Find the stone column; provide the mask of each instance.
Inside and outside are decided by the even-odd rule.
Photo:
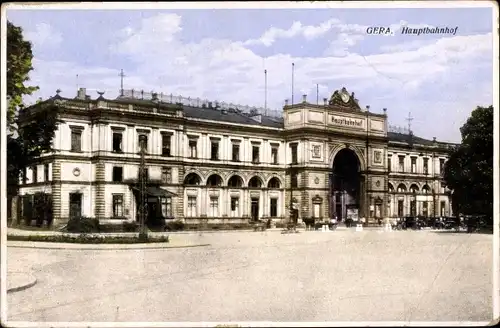
[[[53,215],[53,226],[56,227],[66,222],[68,218],[61,218],[61,206],[62,198],[61,191],[62,187],[61,178],[61,163],[55,161],[52,166],[52,182],[51,180],[52,188]]]
[[[105,201],[106,203],[105,194],[105,184],[104,186],[105,178],[105,166],[104,162],[98,162],[96,165],[95,179],[96,183],[95,190],[96,188],[95,207],[96,219],[103,219],[105,216]]]

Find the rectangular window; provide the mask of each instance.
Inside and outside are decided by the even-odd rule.
[[[173,217],[172,212],[172,198],[170,197],[165,197],[161,198],[161,204],[162,216],[166,218],[171,218]]]
[[[213,160],[218,160],[219,158],[219,142],[215,140],[211,140],[211,155],[210,159]]]
[[[197,198],[194,196],[188,196],[187,209],[187,217],[196,217],[197,215]]]
[[[219,216],[218,205],[218,197],[210,197],[210,201],[209,216],[213,217],[217,217]]]
[[[146,154],[148,151],[148,136],[145,134],[141,134],[138,137],[138,139],[139,153],[143,147]],[[142,143],[143,141],[143,145]]]
[[[74,152],[81,152],[82,150],[82,132],[83,131],[74,129],[72,130],[71,131],[71,151]]]
[[[44,167],[44,180],[45,182],[49,181],[49,164],[45,164]]]
[[[291,152],[292,164],[297,164],[298,162],[298,155],[297,148],[298,148],[297,144],[292,144],[291,147]]]
[[[195,140],[189,140],[189,154],[190,158],[197,158],[197,141]]]
[[[296,188],[298,185],[298,178],[297,173],[292,173],[291,176],[291,186],[292,188]]]
[[[235,143],[233,143],[232,146],[232,161],[239,162],[240,160],[240,145]]]
[[[277,217],[278,215],[278,200],[275,198],[271,198],[270,201],[270,217]]]
[[[440,204],[440,206],[441,216],[445,216],[446,214],[446,203],[445,201],[441,201]]]
[[[37,165],[36,165],[32,167],[32,183],[37,183],[38,181],[38,174]]]
[[[278,164],[278,148],[274,146],[274,147],[271,148],[271,163],[274,164]]]
[[[410,216],[416,216],[416,200],[411,200],[410,203]]]
[[[391,172],[392,164],[391,158],[388,158],[388,172]]]
[[[162,134],[162,156],[165,156],[170,157],[171,155],[171,136],[166,134]]]
[[[398,200],[398,217],[402,218],[404,215],[404,200]]]
[[[162,167],[162,176],[161,174],[162,183],[169,184],[171,183],[171,168],[167,167]]]
[[[122,148],[123,134],[120,132],[113,132],[112,141],[112,146],[113,152],[120,153],[122,152]]]
[[[231,217],[239,217],[239,198],[235,197],[231,197]]]
[[[416,173],[416,162],[417,158],[413,157],[411,157],[411,173]]]
[[[123,195],[121,194],[114,194],[112,195],[113,205],[113,217],[123,217]]]
[[[253,145],[252,148],[252,163],[257,164],[260,162],[260,146],[256,145]]]
[[[404,161],[405,157],[404,156],[400,156],[398,157],[399,161],[399,165],[398,170],[400,172],[404,172]]]
[[[424,174],[428,174],[429,173],[429,169],[428,164],[429,160],[428,158],[424,158],[423,167],[423,172]]]
[[[123,167],[119,167],[115,166],[112,170],[112,181],[115,182],[122,182],[123,180]]]
[[[422,214],[422,215],[427,217],[428,215],[428,202],[426,201],[424,201],[422,205],[423,205]]]
[[[444,173],[445,159],[439,159],[440,167],[440,174],[443,174]]]

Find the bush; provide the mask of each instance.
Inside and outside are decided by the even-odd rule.
[[[83,217],[79,218],[70,218],[70,219],[67,224],[66,229],[68,232],[77,233],[87,233],[98,232],[100,231],[99,226],[99,220],[95,218],[90,218]]]
[[[165,228],[169,231],[181,231],[185,229],[185,225],[183,221],[179,220],[173,220],[175,221],[171,221],[167,222]]]
[[[286,224],[281,222],[277,222],[276,224],[276,228],[281,228],[279,229],[283,228],[286,228]]]
[[[146,243],[169,243],[169,236],[141,238],[128,236],[124,237],[109,237],[101,235],[89,235],[85,233],[77,236],[65,235],[54,235],[50,236],[38,235],[10,235],[6,238],[9,240],[18,241],[43,242],[66,243],[93,244],[123,244]]]
[[[166,225],[165,222],[165,218],[163,217],[150,217],[152,218],[148,218],[146,223],[147,227],[153,231],[159,230],[160,231],[166,230],[165,229]]]
[[[126,232],[137,232],[139,227],[139,224],[136,222],[124,222],[123,225],[123,231]]]

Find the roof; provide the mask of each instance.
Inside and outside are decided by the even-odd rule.
[[[186,105],[182,105],[184,116],[188,118],[216,121],[239,124],[255,125],[272,128],[284,129],[284,121],[283,117],[272,116],[257,114],[261,118],[257,119],[251,116],[253,115],[239,110],[231,108],[223,110],[219,108],[205,107],[199,107]],[[150,99],[142,99],[120,96],[115,99],[108,99],[108,101],[127,104],[150,106],[155,103]],[[406,143],[410,143],[410,135],[396,132],[388,132],[387,137],[389,141]],[[414,144],[419,144],[429,146],[434,145],[434,141],[426,139],[413,135],[411,142]],[[73,100],[75,99],[63,98],[58,94],[47,101],[58,99],[67,100]],[[439,142],[437,143],[441,145],[450,146],[455,144]],[[165,106],[173,106],[169,103],[164,103]],[[90,98],[82,101],[92,101]],[[103,99],[102,94],[99,98]]]

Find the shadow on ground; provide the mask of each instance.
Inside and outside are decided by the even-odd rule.
[[[491,235],[493,234],[493,230],[487,229],[488,230],[483,230],[472,232],[462,231],[450,230],[446,230],[432,231],[433,233],[442,234],[487,234]]]

